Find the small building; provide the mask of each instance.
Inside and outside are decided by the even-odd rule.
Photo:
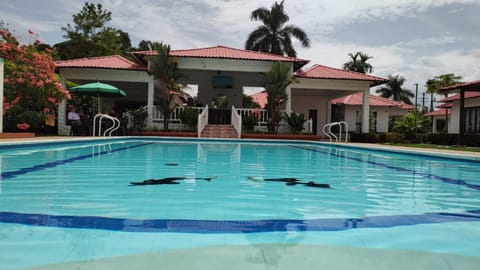
[[[370,130],[374,132],[388,132],[390,124],[398,117],[406,114],[410,110],[414,110],[414,106],[374,95],[370,95]],[[362,117],[362,106],[363,102],[361,93],[356,93],[347,96],[334,99],[331,101],[332,105],[332,121],[346,121],[351,129],[360,133],[360,125]]]
[[[450,116],[451,112],[449,104],[445,104],[448,106],[440,106],[444,108],[423,114],[424,117],[431,117],[432,119],[432,133],[439,133],[444,132],[445,128],[451,125],[451,120]],[[445,119],[447,119],[448,120],[447,125]]]
[[[465,133],[480,133],[480,92],[466,91],[464,93],[464,119],[463,124]],[[459,134],[460,126],[460,109],[461,97],[459,93],[453,95],[443,99],[439,101],[445,104],[440,107],[450,107],[450,118],[447,127],[448,133],[455,134]],[[445,118],[445,110],[443,110],[443,121]],[[434,132],[439,130],[435,129]],[[479,88],[480,91],[480,85]]]

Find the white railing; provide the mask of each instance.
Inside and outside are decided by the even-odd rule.
[[[258,116],[258,121],[257,125],[260,126],[267,126],[268,121],[269,117],[268,116],[268,111],[264,109],[260,109],[242,108],[237,108],[236,110],[238,114],[242,117],[244,117],[248,116],[252,114],[256,114],[257,118]]]
[[[341,122],[333,122],[325,124],[322,129],[323,134],[325,134],[329,139],[329,141],[335,140],[335,142],[342,142],[342,127],[345,127],[345,142],[348,142],[348,129],[349,131],[348,123],[344,121],[339,121]],[[337,137],[331,130],[333,126],[338,126],[339,128],[339,136]]]
[[[181,123],[180,116],[186,107],[176,107],[172,113],[170,114],[169,121],[171,123]],[[158,107],[159,106],[155,106],[153,107],[152,116],[152,122],[162,122],[164,121],[164,117],[161,111]],[[200,113],[202,112],[204,108],[202,107],[188,107],[195,110],[196,110]],[[147,107],[145,105],[144,109],[146,110]]]
[[[109,136],[120,127],[120,122],[118,118],[110,116],[111,115],[103,114],[100,113],[96,115],[95,116],[93,120],[93,129],[92,136],[97,136],[96,133],[97,127],[98,129],[98,136],[105,136]],[[108,128],[104,131],[102,135],[101,130],[102,132],[102,125],[103,119],[107,119],[112,121],[112,126]],[[97,126],[98,123],[98,128]]]
[[[239,114],[234,106],[232,106],[231,115],[231,123],[236,131],[237,133],[237,138],[241,138],[242,128],[242,118],[240,114]]]
[[[203,109],[203,111],[198,115],[197,132],[197,137],[201,137],[201,134],[203,130],[208,123],[208,105],[206,105]]]

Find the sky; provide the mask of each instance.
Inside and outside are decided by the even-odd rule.
[[[368,61],[373,67],[373,75],[385,77],[391,74],[406,77],[404,87],[415,92],[415,84],[418,84],[419,102],[427,80],[444,73],[454,73],[463,77],[465,81],[480,80],[480,0],[284,0],[285,9],[290,18],[289,24],[293,24],[303,29],[311,40],[311,48],[302,48],[298,42],[294,42],[298,57],[310,61],[309,65],[318,64],[339,68],[349,60],[348,53],[360,51],[374,57]],[[242,49],[249,33],[259,26],[259,22],[251,21],[249,16],[252,11],[260,7],[270,8],[275,1],[245,0],[104,0],[91,2],[100,4],[113,15],[109,26],[128,32],[134,47],[142,40],[162,41],[171,45],[172,49],[188,49],[222,45]],[[42,42],[53,44],[64,41],[62,27],[72,23],[72,15],[78,13],[84,5],[85,0],[0,0],[0,17],[22,42],[29,42],[28,29],[38,34]]]

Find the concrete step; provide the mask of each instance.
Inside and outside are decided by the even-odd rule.
[[[237,138],[237,134],[235,130],[232,125],[207,125],[203,131],[202,132],[201,137],[212,138]]]

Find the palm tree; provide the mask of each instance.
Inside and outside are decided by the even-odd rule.
[[[269,121],[268,125],[269,131],[275,132],[277,131],[278,123],[280,122],[281,118],[279,111],[281,104],[286,101],[288,97],[286,93],[286,88],[291,84],[295,82],[294,78],[290,72],[290,65],[280,62],[275,62],[269,71],[263,74],[264,85],[263,85],[267,94],[267,101],[266,108],[269,114]]]
[[[250,33],[244,47],[248,50],[258,51],[280,55],[287,55],[291,57],[296,57],[296,52],[293,48],[292,41],[292,36],[300,41],[303,47],[310,47],[310,41],[305,32],[301,29],[294,25],[285,25],[289,20],[289,16],[285,13],[283,4],[283,0],[279,3],[275,2],[270,10],[264,7],[259,8],[253,11],[250,16],[250,20],[261,21],[263,24]]]
[[[373,67],[368,63],[366,62],[374,57],[369,56],[365,53],[359,51],[354,54],[349,52],[348,56],[352,59],[348,62],[344,63],[343,68],[343,69],[362,73],[370,73],[373,71]]]
[[[166,44],[160,43],[155,46],[157,54],[149,57],[148,60],[150,61],[149,72],[153,75],[156,80],[155,85],[155,98],[162,112],[164,119],[164,129],[168,131],[169,123],[169,119],[171,114],[177,105],[175,97],[178,93],[182,91],[183,86],[177,82],[185,76],[179,72],[178,65],[178,60],[174,57],[170,57],[170,46]]]
[[[412,105],[412,101],[409,99],[415,96],[414,95],[410,90],[402,88],[402,86],[405,82],[405,78],[399,75],[390,75],[388,76],[389,80],[388,83],[383,87],[379,89],[376,90],[376,93],[380,93],[382,97],[386,98],[390,98],[396,101],[399,101]]]

